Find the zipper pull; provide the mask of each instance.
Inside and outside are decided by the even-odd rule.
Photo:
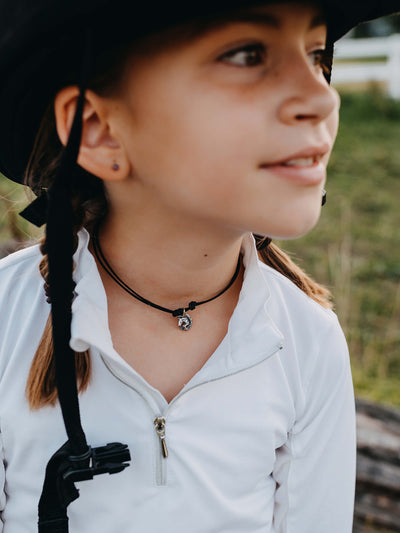
[[[168,457],[168,451],[165,439],[165,418],[163,417],[156,417],[154,420],[155,429],[160,439],[161,446],[162,452],[163,457],[166,458]]]

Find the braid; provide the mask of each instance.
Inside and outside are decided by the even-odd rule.
[[[57,392],[55,378],[55,367],[51,315],[49,314],[42,337],[32,362],[26,386],[26,394],[31,409],[38,409],[47,405],[54,405],[57,400]],[[91,362],[89,352],[87,351],[81,353],[75,352],[75,360],[78,385],[78,391],[83,392],[89,384],[91,372]],[[49,302],[48,289],[48,259],[46,247],[46,241],[44,237],[40,243],[40,250],[43,256],[39,266],[40,272],[44,280],[44,289]],[[78,244],[78,239],[77,234],[74,234],[74,252]]]

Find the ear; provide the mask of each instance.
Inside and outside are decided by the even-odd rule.
[[[83,113],[82,138],[77,163],[92,174],[106,181],[117,181],[125,179],[130,173],[131,165],[123,146],[118,137],[117,129],[114,124],[112,112],[112,106],[110,100],[102,97],[88,89],[85,93],[85,101]],[[79,94],[79,89],[75,86],[63,88],[56,96],[54,106],[57,132],[61,142],[64,146],[67,144],[70,130],[72,126]]]

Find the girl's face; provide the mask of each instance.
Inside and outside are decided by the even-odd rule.
[[[280,238],[289,238],[304,234],[315,224],[319,216],[328,159],[337,131],[339,98],[324,78],[322,60],[327,30],[317,9],[308,5],[285,3],[253,8],[185,44],[132,58],[114,110],[118,132],[131,166],[130,176],[115,188],[109,183],[110,197],[128,210],[148,211],[154,217],[172,217],[181,221],[182,231],[190,231],[190,223],[204,223],[213,228],[241,233],[249,231]]]

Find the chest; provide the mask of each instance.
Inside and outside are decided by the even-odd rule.
[[[224,301],[212,303],[203,308],[199,307],[190,312],[192,320],[192,327],[187,331],[182,331],[178,326],[177,318],[144,305],[140,302],[130,301],[125,305],[109,300],[109,325],[114,347],[120,356],[139,374],[151,385],[160,392],[169,403],[204,365],[220,344],[227,332],[230,318],[236,301],[228,298]]]

